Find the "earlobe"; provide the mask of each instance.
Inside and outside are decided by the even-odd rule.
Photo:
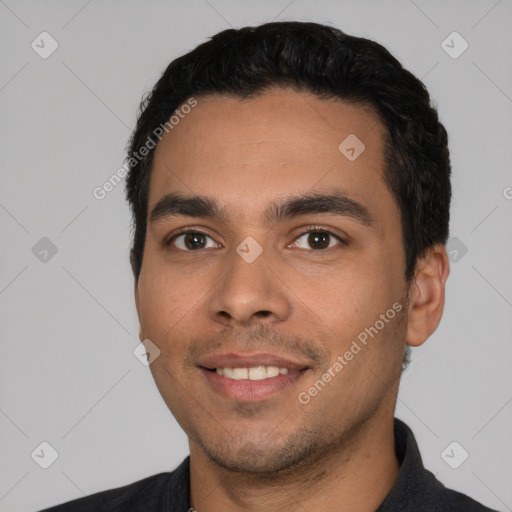
[[[135,302],[137,314],[139,321],[139,339],[141,342],[145,339],[144,336],[142,327],[141,322],[140,308],[139,297],[138,285],[138,281],[137,280],[135,281],[134,292]]]
[[[424,256],[418,259],[416,267],[415,277],[410,285],[409,294],[408,324],[406,340],[409,345],[417,347],[424,343],[427,339],[437,328],[440,322],[444,308],[445,296],[445,284],[449,274],[449,261],[445,246],[441,244],[437,244],[427,250]]]

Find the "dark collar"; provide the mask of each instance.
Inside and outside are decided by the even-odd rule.
[[[395,453],[400,466],[398,477],[392,489],[376,512],[452,512],[457,511],[470,512],[491,511],[463,494],[445,488],[443,484],[437,480],[433,474],[424,468],[419,449],[411,429],[402,421],[395,418],[394,423]],[[190,505],[189,497],[190,491],[190,457],[187,457],[171,475],[164,501],[162,512],[188,512]]]
[[[400,466],[398,477],[390,492],[376,512],[396,512],[402,510],[413,510],[412,506],[417,506],[417,510],[425,510],[426,503],[433,499],[438,502],[442,497],[444,486],[428,471],[424,467],[417,443],[411,429],[399,419],[395,418],[394,423],[395,453]]]

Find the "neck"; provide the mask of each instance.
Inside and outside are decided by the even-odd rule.
[[[374,512],[389,493],[398,475],[399,465],[395,455],[393,429],[393,415],[384,418],[379,413],[337,446],[329,446],[321,453],[315,454],[301,466],[278,473],[266,475],[250,475],[230,472],[208,459],[198,446],[191,442],[190,451],[191,504],[198,512],[210,512],[222,510],[253,512],[285,512],[299,510],[316,510],[344,512]]]

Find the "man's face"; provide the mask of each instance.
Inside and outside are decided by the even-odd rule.
[[[339,101],[322,100],[308,94],[276,89],[249,101],[225,96],[197,97],[198,105],[165,136],[156,149],[149,193],[148,225],[141,273],[135,290],[142,339],[150,339],[161,351],[150,367],[162,397],[190,439],[191,452],[203,453],[223,467],[239,471],[262,472],[281,470],[347,441],[359,426],[375,418],[392,418],[404,349],[407,287],[404,278],[404,254],[399,209],[383,180],[385,127],[368,109]],[[218,205],[222,218],[182,205],[161,201],[169,194],[190,198],[200,196]],[[339,196],[339,201],[311,201],[288,208],[271,207],[312,195]],[[354,141],[340,152],[338,145],[353,133],[366,147],[354,161],[360,147]],[[178,234],[185,227],[189,234]]]

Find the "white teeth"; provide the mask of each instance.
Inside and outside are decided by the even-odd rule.
[[[233,368],[234,372],[233,379],[238,380],[244,379],[248,379],[248,369],[246,368]]]
[[[280,374],[280,369],[277,367],[270,366],[268,367],[267,368],[267,377],[274,377]]]
[[[265,366],[257,366],[259,367],[254,367],[249,369],[248,378],[251,380],[262,380],[266,378],[267,376],[267,372]]]
[[[223,372],[223,376],[229,378],[233,378],[234,374],[234,372],[233,368],[222,368],[219,370]]]
[[[281,368],[273,366],[255,366],[257,367],[245,368],[217,368],[216,373],[227,378],[238,380],[262,380],[268,378],[275,377],[279,375],[285,375],[289,372],[287,368]]]

